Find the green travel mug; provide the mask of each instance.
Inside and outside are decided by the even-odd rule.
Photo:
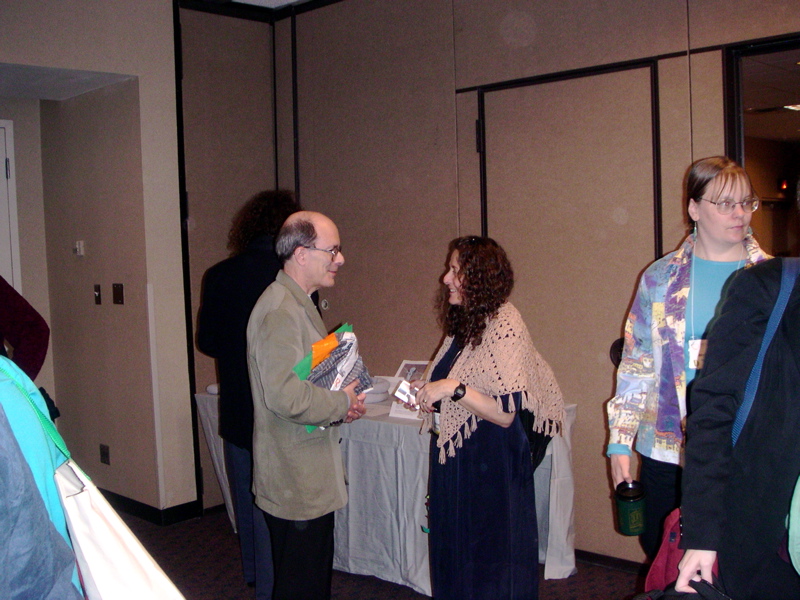
[[[637,481],[627,482],[623,481],[617,486],[614,494],[616,503],[617,513],[617,520],[619,532],[624,535],[635,536],[641,535],[645,530],[645,517],[644,513],[646,493],[643,484]]]

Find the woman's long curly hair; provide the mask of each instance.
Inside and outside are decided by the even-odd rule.
[[[242,206],[233,219],[228,238],[228,248],[233,256],[240,254],[245,251],[253,240],[263,235],[276,235],[288,217],[301,209],[292,192],[287,190],[276,190],[274,191],[263,191],[256,194]]]
[[[503,248],[492,239],[485,237],[468,236],[454,239],[450,242],[447,255],[448,269],[450,260],[454,252],[458,252],[459,275],[461,279],[461,305],[451,305],[448,300],[450,291],[443,283],[437,300],[439,322],[447,336],[454,336],[456,342],[464,348],[469,343],[473,349],[480,344],[488,320],[497,315],[499,308],[508,300],[514,285],[513,269]]]

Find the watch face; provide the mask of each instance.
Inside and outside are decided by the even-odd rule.
[[[466,390],[466,386],[462,383],[455,388],[452,398],[453,401],[457,401],[461,399],[465,394]]]

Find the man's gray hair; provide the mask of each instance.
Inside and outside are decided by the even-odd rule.
[[[276,239],[276,252],[280,260],[285,264],[292,256],[295,250],[299,247],[308,247],[313,246],[317,236],[314,225],[310,220],[298,219],[284,225],[280,230]]]

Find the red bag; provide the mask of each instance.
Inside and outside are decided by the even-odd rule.
[[[678,565],[685,551],[678,546],[681,538],[681,526],[680,509],[676,508],[666,517],[663,526],[663,538],[657,554],[648,572],[645,582],[645,590],[663,590],[676,581],[679,573]],[[718,574],[718,563],[715,562],[713,569],[714,576]]]

